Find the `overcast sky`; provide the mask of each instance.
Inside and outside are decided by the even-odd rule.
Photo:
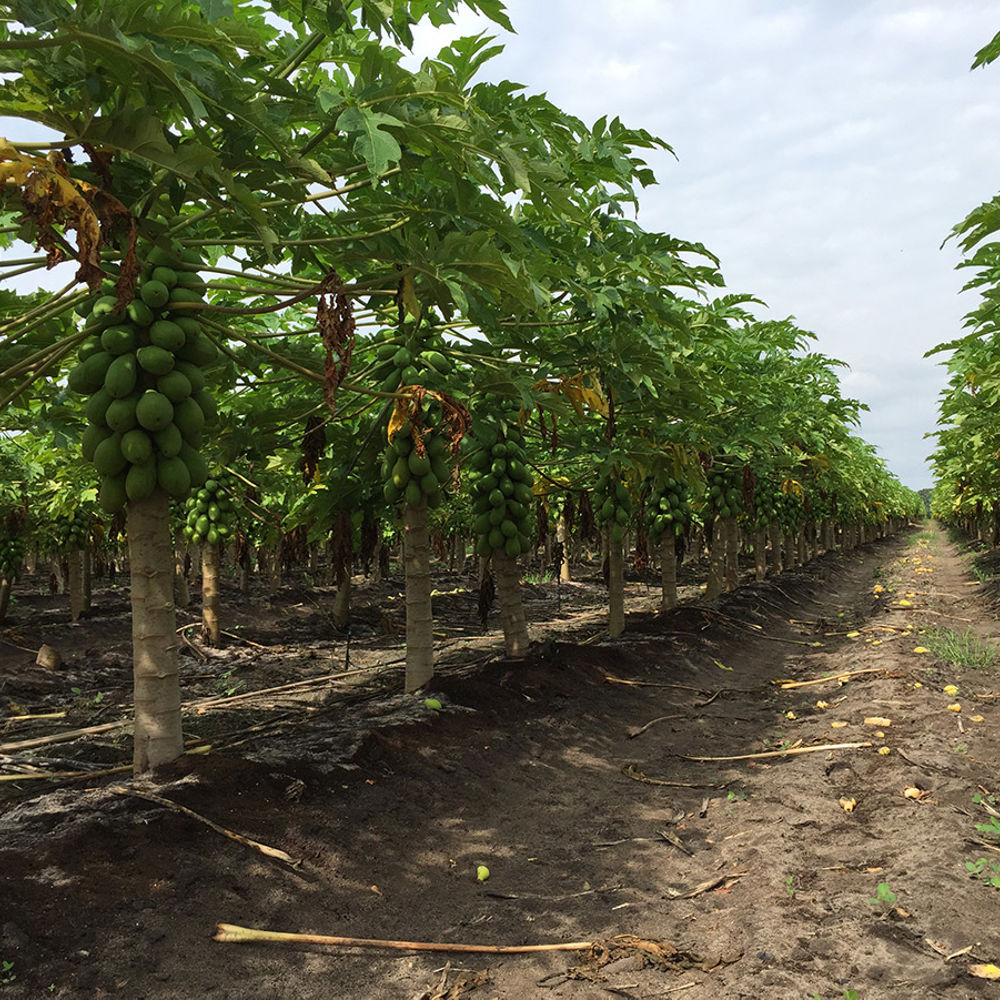
[[[641,193],[639,219],[644,228],[702,242],[720,257],[728,289],[762,297],[775,317],[791,316],[818,337],[817,349],[851,365],[842,376],[844,391],[869,405],[861,430],[904,483],[918,489],[931,483],[924,459],[934,445],[922,436],[936,425],[937,396],[946,378],[935,360],[921,358],[927,349],[958,334],[974,299],[961,296],[954,246],[939,247],[955,223],[1000,189],[1000,65],[969,72],[974,55],[1000,28],[1000,9],[981,0],[855,2],[834,0],[506,0],[516,35],[487,28],[501,37],[506,50],[481,71],[482,78],[515,80],[590,123],[604,113],[648,130],[670,143],[676,153],[650,156],[660,184]],[[426,31],[419,36],[422,50],[438,47],[443,35]],[[486,25],[470,16],[459,21],[460,34],[474,33]]]
[[[702,242],[720,258],[729,291],[751,293],[767,302],[774,317],[790,316],[818,337],[816,349],[850,364],[842,376],[843,391],[869,405],[861,430],[905,484],[918,489],[931,483],[924,459],[932,448],[938,394],[946,378],[936,361],[921,358],[927,348],[957,335],[974,299],[958,296],[957,250],[939,246],[957,221],[1000,189],[1000,65],[969,72],[974,54],[1000,29],[1000,11],[981,0],[506,0],[516,35],[469,15],[453,27],[419,31],[418,51],[435,52],[453,36],[486,30],[500,36],[506,50],[482,69],[482,78],[516,80],[589,123],[606,114],[664,138],[676,152],[649,155],[660,184],[641,193],[639,221],[646,229]],[[0,118],[0,133],[24,138],[25,129]]]

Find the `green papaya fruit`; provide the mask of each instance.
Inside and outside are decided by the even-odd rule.
[[[150,389],[143,393],[136,406],[136,417],[140,426],[152,432],[160,431],[167,427],[172,421],[177,422],[175,418],[175,407],[165,395],[155,390]],[[191,400],[186,400],[176,406],[182,407]]]

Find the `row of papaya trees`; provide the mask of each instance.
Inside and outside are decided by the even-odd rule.
[[[994,547],[1000,545],[1000,423],[996,415],[1000,397],[1000,342],[997,303],[1000,298],[1000,274],[997,264],[1000,259],[1000,194],[975,208],[955,226],[950,238],[956,241],[963,255],[958,267],[969,275],[961,291],[977,295],[976,305],[965,315],[965,334],[935,347],[928,354],[947,354],[948,383],[940,398],[936,449],[932,457],[935,481],[932,497],[932,514],[971,537]],[[1000,57],[1000,33],[976,54],[972,68],[985,67]]]
[[[625,543],[659,553],[666,608],[675,602],[678,545],[699,529],[710,549],[709,597],[732,585],[737,549],[753,548],[759,576],[838,545],[847,547],[900,526],[920,505],[852,431],[863,405],[840,394],[835,360],[810,350],[811,335],[790,319],[760,320],[752,296],[726,294],[718,259],[700,243],[643,230],[633,218],[640,188],[655,180],[643,156],[669,146],[613,117],[588,125],[514,83],[481,81],[481,69],[500,48],[487,36],[459,39],[413,69],[406,57],[417,22],[446,23],[463,6],[511,28],[500,0],[274,0],[250,7],[217,0],[15,3],[0,3],[0,113],[46,129],[43,137],[0,139],[0,238],[6,246],[0,295],[1,552],[8,582],[23,560],[27,527],[46,495],[55,514],[98,523],[105,539],[125,538],[132,609],[137,774],[183,752],[174,609],[178,554],[191,544],[202,550],[205,604],[217,607],[219,549],[262,550],[276,565],[302,539],[327,546],[343,613],[349,601],[352,566],[395,530],[402,536],[406,584],[406,689],[415,691],[434,675],[430,536],[458,532],[493,569],[508,651],[519,655],[527,644],[518,573],[552,532],[565,553],[579,535],[600,534],[608,563],[610,635],[623,630]],[[27,283],[49,271],[44,291]]]

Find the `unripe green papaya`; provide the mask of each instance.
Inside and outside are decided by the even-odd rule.
[[[171,297],[171,291],[164,283],[154,279],[142,283],[140,289],[140,296],[143,302],[152,309],[159,309],[167,304]]]
[[[152,345],[171,352],[176,352],[184,346],[187,338],[184,330],[178,323],[167,320],[158,320],[149,327],[149,337]]]
[[[185,374],[177,370],[173,370],[157,378],[156,383],[157,390],[167,397],[173,403],[179,403],[192,395],[192,389],[190,381]]]
[[[101,479],[98,496],[98,503],[102,510],[109,514],[113,514],[120,510],[125,504],[127,499],[125,488],[125,476],[120,475],[105,476]]]
[[[200,391],[204,388],[206,383],[205,376],[200,367],[182,359],[176,359],[174,371],[182,373],[190,382],[192,394]]]
[[[121,440],[121,451],[126,460],[133,464],[149,463],[153,456],[153,445],[147,432],[139,428],[135,428],[124,433]]]
[[[399,456],[393,467],[391,479],[394,485],[401,490],[406,488],[410,480],[410,473],[407,459]]]
[[[426,495],[429,495],[440,490],[440,482],[433,472],[428,471],[419,481],[421,491]]]
[[[110,403],[112,402],[112,398],[102,387],[92,394],[85,405],[84,412],[87,419],[93,424],[102,426],[106,426],[106,412]]]
[[[204,390],[193,393],[192,398],[202,411],[204,417],[205,423],[211,423],[215,421],[217,417],[217,408],[215,400],[211,394]]]
[[[137,398],[134,394],[122,399],[115,399],[108,405],[105,416],[107,426],[113,431],[123,433],[135,427],[136,423],[136,411]]]
[[[154,320],[154,314],[151,308],[140,298],[134,298],[129,304],[126,309],[126,314],[131,321],[138,327],[143,328],[149,327]]]
[[[170,418],[163,423],[164,428],[172,419],[179,429],[184,439],[190,443],[200,435],[205,423],[205,417],[202,409],[192,397],[172,405]]]
[[[175,407],[165,395],[155,390],[150,389],[143,393],[136,406],[136,417],[140,426],[152,432],[163,430],[175,419]],[[188,400],[176,405],[183,407]]]
[[[507,538],[503,547],[506,554],[509,558],[516,559],[521,553],[521,545],[519,540],[516,536],[515,537]]]
[[[176,353],[178,359],[203,367],[209,365],[217,359],[218,351],[214,343],[203,333],[199,333],[197,337],[189,338],[184,345]]]
[[[133,353],[126,353],[114,358],[106,373],[103,384],[106,392],[114,399],[119,399],[127,397],[135,390],[138,376],[138,369],[136,357]]]
[[[426,454],[420,455],[414,450],[408,455],[408,465],[411,475],[421,477],[430,472],[431,464],[430,459]]]
[[[164,457],[174,457],[180,454],[183,441],[182,433],[172,421],[167,427],[153,434],[153,440],[160,455]]]
[[[500,528],[496,527],[489,532],[488,539],[491,549],[496,550],[504,547],[506,540]]]
[[[151,495],[157,484],[157,470],[156,463],[151,460],[141,464],[133,464],[129,467],[125,481],[125,489],[128,500],[139,501],[146,499]]]
[[[163,265],[155,267],[152,272],[152,279],[163,284],[168,289],[172,288],[177,284],[178,278],[177,272],[173,268]]]
[[[176,287],[169,291],[169,302],[171,307],[181,304],[186,307],[177,311],[189,314],[196,311],[193,306],[202,306],[206,305],[199,292],[193,289],[184,287],[179,283]]]
[[[174,356],[168,351],[154,345],[148,345],[138,349],[136,353],[137,361],[142,369],[156,376],[164,375],[174,368]]]
[[[409,507],[418,507],[423,497],[419,482],[411,479],[406,485],[404,494],[406,503]]]
[[[449,375],[452,369],[452,365],[448,358],[436,350],[423,351],[420,358],[426,365],[442,375]]]
[[[191,473],[185,460],[179,456],[168,457],[160,456],[156,461],[156,474],[158,483],[168,495],[177,499],[185,497],[190,491],[192,484]]]
[[[125,468],[128,463],[122,453],[120,445],[122,434],[113,434],[99,443],[94,450],[93,463],[98,472],[101,476],[110,477],[118,476]]]
[[[135,329],[130,325],[121,324],[106,328],[101,335],[100,341],[103,349],[115,356],[121,355],[134,350],[136,345]]]
[[[85,460],[92,461],[96,447],[104,440],[112,435],[112,431],[107,427],[91,423],[85,428],[81,437],[82,453]]]

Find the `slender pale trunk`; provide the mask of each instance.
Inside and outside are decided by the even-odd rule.
[[[783,532],[783,563],[788,568],[793,568],[800,564],[797,561],[797,555],[796,534],[789,532]]]
[[[52,572],[56,582],[56,594],[61,595],[66,594],[67,584],[62,558],[56,558],[52,560]]]
[[[570,564],[570,547],[569,534],[565,515],[560,514],[557,520],[556,535],[557,542],[562,543],[562,558],[559,573],[559,579],[564,582],[571,581]]]
[[[205,543],[202,547],[202,638],[209,645],[218,647],[221,643],[219,569],[220,561],[220,549],[218,544]]]
[[[13,577],[4,573],[0,573],[0,621],[4,621],[9,605],[13,581]]]
[[[93,558],[93,549],[89,546],[83,550],[82,556],[84,607],[84,611],[89,611],[92,604]]]
[[[518,561],[510,557],[502,550],[498,550],[493,553],[493,566],[495,574],[496,594],[500,609],[506,656],[514,658],[526,656],[529,646],[529,638],[521,591]]]
[[[382,578],[383,542],[380,532],[376,540],[372,555],[371,568],[369,578],[372,583],[379,583]]]
[[[174,588],[175,606],[179,608],[187,608],[190,604],[190,592],[185,571],[185,563],[187,546],[180,529],[174,534]]]
[[[173,602],[173,562],[169,523],[169,499],[162,490],[156,489],[147,500],[129,502],[127,508],[127,528],[132,618],[134,694],[135,706],[133,770],[137,775],[174,760],[183,753],[175,610]]]
[[[350,622],[351,610],[352,583],[350,570],[346,569],[340,582],[334,600],[332,613],[335,626],[339,629],[345,629]]]
[[[608,625],[609,636],[615,638],[623,633],[625,627],[624,604],[624,560],[623,545],[621,541],[615,541],[609,528],[602,533],[608,561],[609,612]]]
[[[756,527],[753,532],[753,549],[755,568],[755,580],[762,581],[766,578],[767,572],[767,553],[766,549],[767,539],[765,527]]]
[[[809,560],[806,526],[803,525],[799,527],[796,537],[797,561],[797,565],[805,565]]]
[[[722,592],[724,579],[726,541],[722,518],[715,518],[713,524],[712,539],[709,551],[709,562],[705,596],[710,599],[716,599]]]
[[[772,575],[780,575],[783,570],[782,549],[781,543],[782,539],[782,534],[781,529],[777,521],[773,521],[768,524],[767,530],[770,543],[770,563]]]
[[[77,548],[73,548],[67,554],[68,577],[70,604],[71,622],[77,622],[85,609],[85,599],[83,565],[83,551]]]
[[[430,547],[426,501],[422,500],[418,507],[406,505],[404,509],[403,547],[404,551],[406,608],[406,642],[405,691],[413,692],[428,682],[434,673],[433,626],[430,567]]]
[[[726,539],[725,548],[725,589],[730,592],[737,588],[739,580],[739,562],[740,538],[738,522],[736,518],[726,518],[724,522]]]
[[[660,543],[661,581],[661,614],[678,605],[677,575],[676,538],[672,530],[669,529],[663,533]]]

